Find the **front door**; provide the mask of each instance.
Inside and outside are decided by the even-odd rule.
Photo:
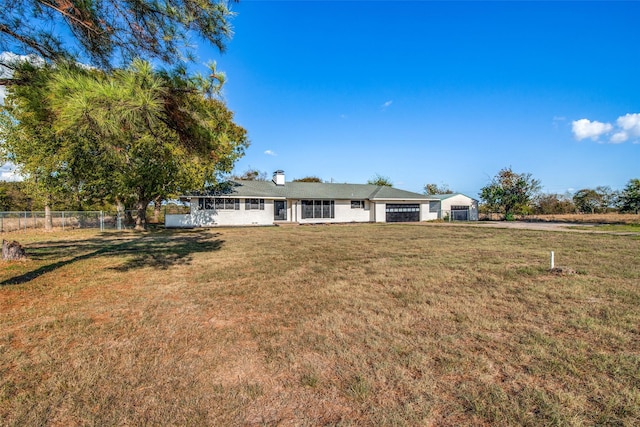
[[[275,200],[274,203],[274,220],[279,221],[284,221],[288,218],[287,217],[286,201],[279,200]]]

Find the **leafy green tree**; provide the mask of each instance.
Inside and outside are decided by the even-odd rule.
[[[226,0],[81,0],[15,0],[4,1],[0,18],[0,49],[23,54],[34,54],[47,60],[75,59],[105,68],[126,64],[135,58],[143,58],[159,60],[170,65],[186,59],[193,59],[193,45],[189,37],[200,37],[223,50],[232,33],[229,20],[233,15]],[[115,58],[122,62],[113,64]]]
[[[24,188],[25,186],[23,182],[12,182],[0,181],[0,210],[3,211],[32,211],[30,210],[41,208],[41,206],[34,205],[34,201],[26,192]]]
[[[251,181],[268,181],[268,176],[267,172],[258,170],[258,169],[249,168],[245,172],[240,175],[233,176],[232,179],[244,180]]]
[[[533,200],[533,209],[536,214],[546,215],[553,214],[565,214],[575,212],[575,206],[571,198],[557,194],[537,194]]]
[[[640,210],[640,179],[631,179],[626,186],[622,191],[620,195],[620,212],[633,212],[637,214]]]
[[[490,211],[505,213],[505,218],[510,219],[514,214],[525,213],[530,209],[530,204],[533,197],[537,194],[540,189],[540,182],[532,177],[531,173],[515,173],[510,167],[500,170],[490,183],[481,189],[480,197],[483,202]]]
[[[14,85],[10,89],[6,104],[0,111],[0,152],[4,161],[9,161],[17,165],[17,169],[26,177],[25,186],[28,193],[45,207],[45,229],[52,229],[51,209],[54,202],[68,196],[67,178],[70,166],[69,147],[66,140],[58,136],[53,130],[54,118],[48,100],[47,84],[53,72],[53,68],[48,66],[37,68],[28,63],[23,63],[21,68],[17,73],[18,77],[28,79],[29,84]]]
[[[320,183],[324,182],[318,177],[316,176],[306,176],[308,177],[298,178],[293,180],[293,182],[311,182]]]
[[[377,174],[366,182],[368,183],[366,184],[381,186],[385,186],[392,187],[393,185],[389,177],[383,176],[379,174]]]
[[[115,70],[111,73],[60,64],[54,69],[33,69],[33,81],[43,81],[38,85],[15,85],[10,88],[8,116],[4,114],[7,140],[4,150],[9,158],[28,172],[31,180],[43,185],[49,194],[58,191],[91,194],[109,198],[119,206],[132,206],[137,210],[136,229],[143,229],[146,224],[146,209],[150,201],[190,189],[203,187],[207,183],[216,180],[217,174],[230,172],[236,159],[243,155],[248,143],[245,130],[233,123],[233,115],[220,100],[211,95],[212,85],[179,73],[155,72],[149,63],[136,59],[129,68]],[[25,102],[43,96],[42,112],[46,117],[34,117],[30,128],[31,115],[41,110]],[[28,90],[22,95],[19,87],[43,87],[35,96]],[[34,129],[39,129],[43,133],[33,135]],[[26,139],[23,135],[35,136]]]
[[[454,193],[455,192],[451,190],[447,184],[442,184],[444,185],[438,186],[439,185],[432,183],[428,183],[430,184],[425,184],[424,189],[424,194],[427,195],[450,194]]]
[[[608,186],[599,186],[594,189],[600,195],[600,209],[604,212],[608,211],[609,209],[616,208],[618,204],[619,200],[619,192],[613,190]]]
[[[579,212],[584,213],[590,213],[592,214],[600,211],[603,204],[602,196],[599,192],[594,189],[581,189],[576,192],[573,197],[574,204]]]

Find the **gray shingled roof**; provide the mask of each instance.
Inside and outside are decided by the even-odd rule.
[[[477,201],[478,200],[461,193],[450,193],[446,194],[439,194],[426,196],[430,199],[436,199],[441,201],[456,196],[461,195]]]
[[[365,184],[349,184],[302,182],[287,182],[282,186],[278,186],[272,181],[253,181],[233,180],[229,190],[224,192],[224,196],[247,198],[302,199],[316,199],[391,200],[428,200],[433,198],[421,194],[390,187]],[[208,192],[194,192],[184,196],[220,196],[220,193]]]

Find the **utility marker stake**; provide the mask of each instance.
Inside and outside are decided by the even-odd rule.
[[[551,251],[550,254],[550,267],[553,271],[554,267],[554,251]]]

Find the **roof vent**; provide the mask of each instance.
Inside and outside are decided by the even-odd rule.
[[[273,182],[278,186],[284,186],[285,184],[285,176],[284,171],[280,170],[278,170],[274,172],[273,177]]]

